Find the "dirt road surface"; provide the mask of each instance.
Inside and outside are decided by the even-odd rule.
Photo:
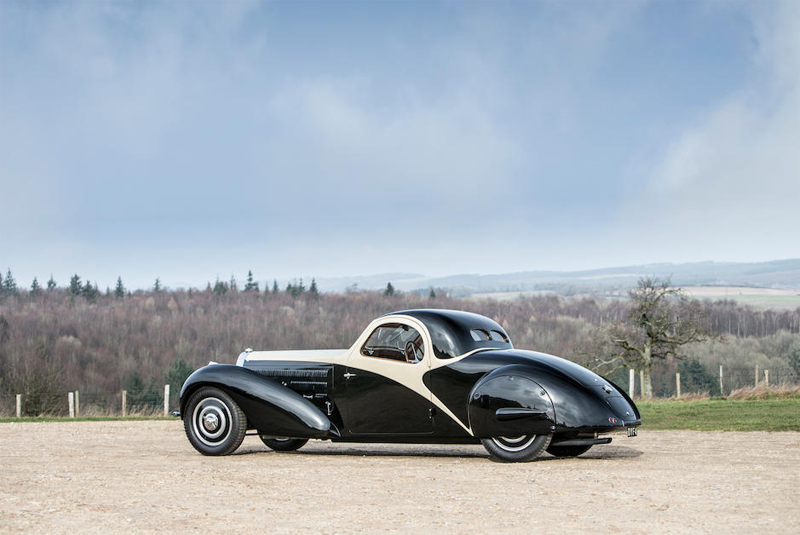
[[[800,533],[800,433],[744,433],[641,430],[639,438],[618,437],[611,445],[595,447],[578,459],[557,459],[548,455],[530,464],[492,463],[481,446],[360,445],[312,442],[297,453],[272,453],[255,437],[248,437],[236,455],[218,458],[200,456],[189,444],[178,421],[73,422],[0,424],[0,532],[28,533],[189,532],[335,533],[368,532],[518,533],[545,530],[554,533],[592,532],[685,532],[714,533],[762,529],[775,533]]]

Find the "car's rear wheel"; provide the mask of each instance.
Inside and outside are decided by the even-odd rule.
[[[485,448],[493,458],[505,462],[527,462],[536,459],[548,446],[553,434],[547,434],[533,435],[510,437],[501,436],[481,439]]]
[[[584,453],[590,449],[593,445],[579,446],[559,446],[556,444],[552,444],[547,448],[547,452],[557,457],[576,457]]]
[[[227,455],[234,452],[241,444],[246,433],[247,421],[246,417],[241,409],[229,395],[221,389],[213,387],[202,387],[193,394],[186,406],[184,421],[185,432],[191,444],[202,454],[216,456]]]
[[[309,440],[305,439],[300,439],[280,438],[268,437],[264,435],[259,435],[260,438],[265,445],[271,449],[278,452],[285,452],[297,450],[306,444]]]

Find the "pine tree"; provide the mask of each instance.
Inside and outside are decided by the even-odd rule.
[[[194,370],[192,366],[184,361],[181,357],[177,357],[165,374],[165,383],[171,385],[171,388],[178,392],[180,391],[180,388],[189,376]]]
[[[273,294],[277,294],[279,290],[277,281],[275,278],[273,282],[272,292]]]
[[[292,283],[288,283],[286,290],[294,299],[298,297],[305,293],[306,289],[301,278],[298,283],[297,279],[294,279]]]
[[[232,273],[229,286],[229,290],[233,292],[237,292],[238,288],[236,280],[233,274]]]
[[[80,293],[90,302],[94,302],[99,292],[96,286],[93,286],[87,279]]]
[[[41,293],[41,287],[38,282],[37,277],[34,277],[30,289],[30,295],[35,296]]]
[[[218,295],[223,295],[228,291],[228,287],[226,283],[220,281],[218,276],[217,278],[213,288],[213,292]]]
[[[316,283],[315,278],[312,278],[312,282],[309,289],[309,293],[314,297],[318,296],[319,295],[319,291]]]
[[[118,280],[117,280],[114,292],[115,299],[120,300],[124,298],[125,294],[125,288],[122,281],[121,276],[118,276]]]
[[[19,291],[18,290],[17,284],[9,268],[7,271],[5,278],[2,282],[2,293],[7,296],[18,295]]]
[[[253,275],[251,270],[248,270],[248,274],[246,283],[244,289],[245,292],[253,291],[258,292],[260,291],[259,284],[258,282],[254,281]]]
[[[430,299],[434,299],[436,298],[436,294],[434,288],[432,287],[430,287],[429,297]]]
[[[56,289],[57,285],[55,280],[54,279],[52,273],[50,277],[50,278],[47,282],[47,290],[50,291]]]
[[[81,280],[78,274],[74,274],[70,279],[68,291],[70,295],[73,299],[75,296],[81,295],[82,291],[82,285]]]
[[[395,290],[391,282],[388,282],[385,290],[384,293],[385,296],[390,296],[394,295],[395,291]]]
[[[154,283],[153,290],[153,292],[158,293],[162,290],[161,282],[159,277],[157,277]]]

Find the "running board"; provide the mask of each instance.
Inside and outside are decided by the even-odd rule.
[[[554,440],[550,445],[557,446],[587,446],[604,444],[608,444],[612,442],[612,437],[605,437],[603,438],[570,439],[556,442]]]

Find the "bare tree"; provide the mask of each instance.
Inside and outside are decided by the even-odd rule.
[[[680,288],[671,286],[671,279],[643,278],[638,281],[637,287],[629,292],[631,305],[626,322],[617,323],[610,331],[613,344],[616,349],[615,354],[622,358],[627,365],[642,370],[644,378],[643,383],[644,397],[649,399],[653,395],[652,380],[652,368],[657,362],[672,358],[683,359],[686,355],[681,351],[685,345],[706,340],[714,336],[707,326],[705,311],[701,303],[686,296]]]

